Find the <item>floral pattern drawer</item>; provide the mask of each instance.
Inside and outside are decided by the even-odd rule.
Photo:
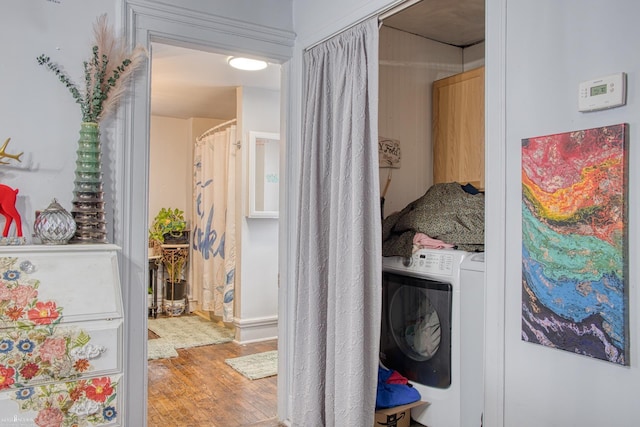
[[[118,320],[88,322],[77,325],[72,324],[51,328],[38,327],[9,329],[0,329],[0,390],[17,388],[55,381],[72,379],[88,375],[106,375],[121,372],[121,358],[118,353],[119,344],[122,332],[122,320]]]
[[[0,326],[19,326],[56,324],[62,322],[75,322],[123,317],[123,313],[116,253],[87,250],[64,252],[40,249],[25,253],[19,251],[24,247],[19,247],[9,255],[0,246]]]
[[[119,390],[121,380],[121,376],[106,376],[23,388],[7,392],[0,393],[0,425],[17,426],[60,427],[101,426],[120,426],[119,410],[122,406]]]

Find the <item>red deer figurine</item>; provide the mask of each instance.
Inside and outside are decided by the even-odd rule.
[[[17,232],[17,237],[23,237],[21,223],[21,218],[15,206],[15,205],[19,189],[13,189],[8,186],[0,184],[0,214],[4,216],[6,220],[2,236],[4,237],[8,237],[8,233],[12,222],[15,220]]]

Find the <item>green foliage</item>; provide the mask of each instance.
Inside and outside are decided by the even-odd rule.
[[[38,63],[44,66],[55,74],[60,82],[61,82],[68,88],[76,102],[81,105],[83,115],[83,119],[85,116],[85,107],[83,103],[83,98],[75,84],[71,81],[67,74],[62,71],[56,63],[51,62],[50,58],[44,55],[40,55],[37,59]]]
[[[73,343],[72,347],[81,347],[88,344],[89,343],[91,339],[89,335],[84,331],[83,332],[82,330]]]
[[[170,283],[179,283],[183,276],[183,270],[186,264],[186,257],[177,256],[170,262],[164,262],[163,265],[166,273],[166,277]]]
[[[100,58],[98,52],[98,46],[93,46],[91,61],[83,61],[84,71],[84,75],[86,88],[83,96],[77,86],[73,83],[68,75],[55,63],[51,61],[50,57],[41,54],[37,59],[38,63],[44,66],[51,71],[57,76],[59,81],[65,85],[71,93],[76,103],[80,105],[83,122],[89,122],[98,123],[103,111],[104,104],[108,97],[111,90],[116,86],[119,79],[126,69],[131,64],[131,60],[126,59],[118,66],[113,70],[112,75],[107,78],[106,71],[110,60],[104,55]]]
[[[37,57],[37,62],[55,74],[59,81],[63,83],[71,93],[75,102],[80,105],[83,122],[99,123],[107,115],[114,110],[126,89],[126,83],[131,79],[134,72],[137,68],[143,65],[148,55],[146,49],[139,45],[129,51],[126,45],[126,37],[116,37],[112,27],[108,26],[107,15],[103,14],[99,17],[94,25],[95,40],[92,44],[91,54],[89,60],[83,61],[84,71],[84,88],[79,88],[61,68],[61,67],[44,54]]]
[[[160,244],[164,243],[164,235],[169,234],[180,233],[186,229],[186,222],[183,211],[176,208],[175,209],[169,208],[162,208],[156,216],[149,230],[149,240],[157,242]]]

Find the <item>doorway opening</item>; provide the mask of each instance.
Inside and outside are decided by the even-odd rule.
[[[150,257],[158,257],[157,291],[150,293],[149,304],[158,308],[157,317],[199,316],[233,332],[234,342],[178,351],[178,359],[161,362],[148,362],[149,390],[149,425],[166,425],[175,421],[171,412],[162,415],[153,399],[162,399],[162,405],[180,403],[179,407],[188,407],[195,397],[192,390],[201,388],[225,397],[226,417],[238,416],[233,410],[243,411],[255,404],[250,391],[257,386],[254,382],[243,385],[247,392],[240,395],[228,390],[227,385],[207,379],[208,373],[231,369],[225,365],[225,359],[277,349],[278,287],[278,218],[253,218],[248,213],[248,190],[250,134],[257,132],[280,133],[280,65],[269,63],[266,69],[257,71],[236,70],[227,64],[230,55],[154,42],[151,46],[151,66],[148,224],[152,224],[161,209],[177,209],[183,212],[190,235],[183,275],[187,285],[179,303],[167,299],[169,286],[165,280],[164,251],[176,249],[171,244],[149,249]],[[203,168],[204,157],[199,154],[198,144],[207,142],[208,136],[232,125],[235,129],[234,136],[225,142],[228,153]],[[218,186],[226,173],[217,173],[227,165],[226,177],[234,183],[227,185],[227,192],[235,196],[230,205],[223,207],[213,202],[205,207],[201,190],[205,183]],[[275,420],[277,407],[275,379],[265,380],[263,387],[272,388],[273,401],[245,415],[251,423]],[[171,382],[175,376],[189,375],[197,384],[177,394],[175,387],[160,396],[154,386],[160,381]],[[216,257],[228,260],[235,254],[235,262],[231,269],[221,270],[219,265],[204,266]],[[236,288],[213,295],[221,283],[231,279]],[[219,215],[234,226],[218,229],[213,226]],[[210,405],[201,405],[209,415],[215,412],[215,398]],[[217,152],[222,146],[212,145],[204,151]],[[228,404],[235,399],[243,399],[233,406]],[[198,414],[191,414],[192,421],[197,422]],[[218,302],[227,304],[221,311]],[[261,391],[255,389],[256,399]],[[229,245],[235,240],[235,249]]]

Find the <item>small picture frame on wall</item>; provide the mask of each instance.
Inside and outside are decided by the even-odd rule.
[[[399,140],[383,137],[379,137],[378,145],[379,151],[379,168],[400,168],[400,142]]]

